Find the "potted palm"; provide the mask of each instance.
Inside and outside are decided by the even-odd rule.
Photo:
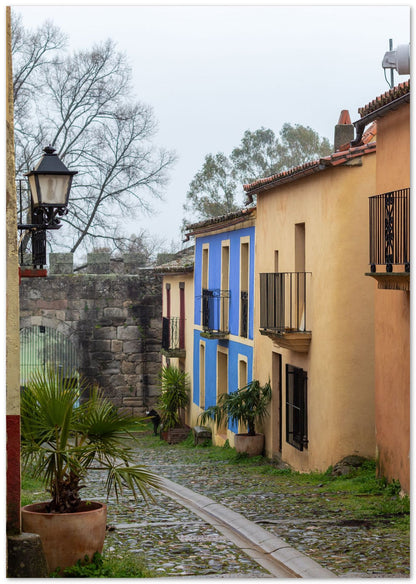
[[[262,387],[258,380],[253,380],[245,386],[233,392],[221,394],[218,399],[217,404],[209,407],[199,415],[202,425],[211,420],[218,424],[225,422],[226,424],[230,421],[244,425],[247,429],[247,433],[237,433],[234,437],[234,445],[237,452],[252,455],[258,455],[262,453],[264,448],[264,435],[256,432],[256,424],[262,422],[268,413],[268,406],[271,399],[271,387],[269,381]]]
[[[189,382],[187,373],[176,367],[172,366],[164,366],[160,372],[160,382],[161,392],[158,402],[162,426],[161,437],[169,443],[176,443],[186,438],[189,432],[189,428],[185,424],[183,420],[183,412],[189,402]]]
[[[23,465],[30,468],[31,473],[42,481],[52,497],[50,501],[29,505],[22,508],[22,529],[26,532],[39,534],[50,572],[73,565],[80,559],[92,558],[95,552],[102,552],[106,527],[106,503],[82,500],[80,494],[90,470],[104,470],[107,474],[106,486],[107,494],[114,492],[117,498],[125,486],[131,489],[135,498],[140,493],[143,497],[151,496],[150,488],[159,486],[159,479],[144,466],[132,466],[132,446],[137,438],[136,432],[143,429],[141,420],[120,414],[109,400],[102,396],[100,391],[73,377],[65,379],[61,373],[50,368],[35,372],[27,384],[21,398],[21,444]],[[84,395],[88,392],[89,396],[80,403],[80,388]]]

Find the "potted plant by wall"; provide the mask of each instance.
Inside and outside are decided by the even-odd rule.
[[[151,496],[150,488],[159,486],[159,479],[145,467],[131,465],[133,452],[132,447],[137,439],[137,431],[144,430],[140,420],[119,413],[109,400],[103,397],[98,388],[90,387],[83,381],[79,382],[75,377],[65,379],[61,374],[50,368],[45,371],[37,371],[28,382],[21,398],[21,436],[22,460],[33,475],[41,480],[52,497],[52,501],[33,504],[22,508],[22,528],[24,532],[39,534],[50,572],[73,565],[87,555],[91,560],[95,552],[101,553],[105,537],[107,508],[105,503],[81,500],[80,493],[90,470],[106,471],[106,493],[115,492],[117,499],[124,487],[128,487],[136,498],[140,494],[145,497]],[[89,391],[89,396],[79,404],[80,386],[84,396]]]
[[[264,447],[264,435],[256,432],[256,424],[261,423],[268,414],[268,408],[271,398],[271,387],[269,381],[262,387],[258,380],[253,380],[245,386],[233,392],[221,394],[218,399],[217,404],[209,407],[199,415],[202,425],[211,420],[218,424],[224,422],[228,425],[229,420],[247,427],[247,433],[237,433],[234,437],[234,445],[237,452],[241,453],[245,453],[251,456],[262,454]]]
[[[189,402],[189,382],[187,373],[174,366],[166,366],[161,369],[160,375],[161,393],[158,402],[162,427],[161,434],[161,438],[170,443],[176,443],[185,439],[189,432],[189,427],[186,426],[183,420],[183,412]]]

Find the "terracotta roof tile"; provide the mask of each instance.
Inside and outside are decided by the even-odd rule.
[[[364,133],[362,137],[362,142],[365,144],[372,142],[376,139],[377,133],[377,123],[375,120]]]
[[[370,103],[363,107],[358,109],[358,113],[363,117],[366,115],[375,111],[381,107],[410,92],[410,79],[405,82],[401,83],[370,102]]]
[[[155,267],[153,271],[164,274],[173,273],[182,273],[189,272],[193,271],[194,265],[194,246],[190,246],[173,255],[173,256],[170,260],[163,264]]]
[[[214,227],[222,223],[227,224],[234,224],[243,221],[248,218],[248,216],[256,210],[256,206],[241,209],[235,212],[232,212],[224,215],[202,220],[202,221],[193,224],[189,224],[185,226],[187,239],[189,239],[189,236],[199,230],[204,230],[205,228]]]
[[[311,161],[269,177],[261,178],[250,184],[243,185],[243,189],[249,194],[253,194],[287,182],[293,181],[303,177],[326,169],[327,168],[342,165],[350,160],[376,151],[376,142],[371,142],[346,150],[336,152],[326,157],[321,158],[317,160]]]

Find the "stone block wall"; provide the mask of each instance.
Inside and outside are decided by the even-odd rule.
[[[158,375],[161,365],[161,343],[162,307],[161,276],[148,268],[136,269],[135,273],[109,273],[110,262],[104,257],[96,258],[80,273],[72,273],[72,262],[69,254],[51,254],[49,275],[45,278],[32,278],[22,279],[20,290],[20,327],[43,325],[59,330],[73,342],[79,354],[79,371],[90,381],[98,384],[117,407],[130,414],[143,415],[146,407],[154,405],[159,394]],[[135,265],[133,260],[124,264],[130,267]],[[69,273],[64,273],[66,265]]]

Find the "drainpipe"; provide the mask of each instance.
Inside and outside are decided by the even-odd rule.
[[[366,115],[359,120],[353,123],[356,131],[356,138],[350,144],[351,148],[360,145],[365,128],[368,124],[380,117],[382,117],[391,111],[395,110],[399,107],[404,103],[410,103],[410,93],[407,93],[394,100],[378,108],[374,111]]]

